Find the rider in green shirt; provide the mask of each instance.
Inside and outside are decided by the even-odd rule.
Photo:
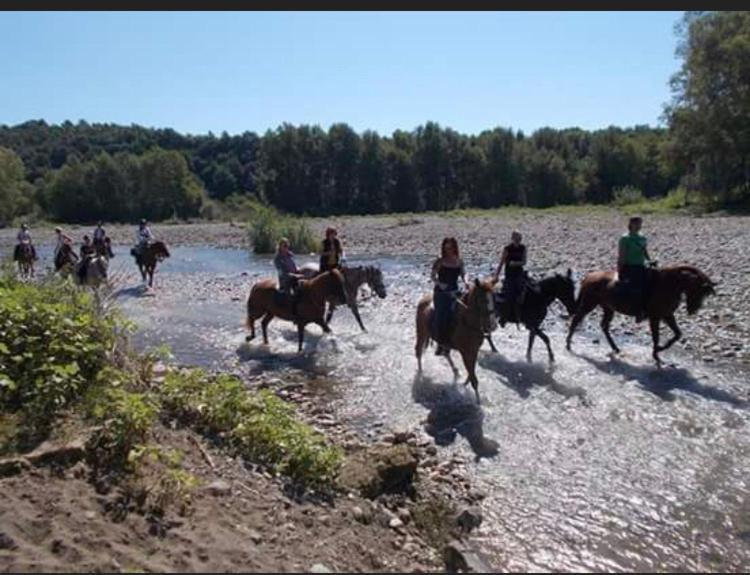
[[[652,261],[647,249],[647,238],[639,233],[642,226],[642,217],[632,217],[629,221],[629,232],[621,237],[619,241],[618,258],[618,273],[621,281],[627,283],[638,308],[635,321],[642,321],[646,314],[646,300],[647,296],[646,285],[646,263]]]

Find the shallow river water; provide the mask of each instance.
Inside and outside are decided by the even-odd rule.
[[[275,320],[269,326],[270,346],[244,342],[245,299],[252,281],[274,274],[270,257],[249,257],[244,251],[203,248],[174,248],[171,257],[158,268],[154,293],[144,294],[130,258],[121,252],[111,265],[118,284],[117,301],[140,328],[135,341],[142,348],[167,343],[179,362],[251,374],[263,373],[325,383],[338,416],[365,434],[375,429],[425,425],[445,459],[454,454],[469,455],[474,462],[468,467],[475,487],[488,494],[483,503],[484,521],[475,538],[494,568],[506,570],[629,570],[748,570],[750,566],[750,448],[748,400],[750,396],[746,375],[731,366],[708,366],[691,358],[679,345],[662,355],[669,367],[658,371],[651,362],[646,324],[617,323],[614,333],[626,353],[613,359],[598,329],[598,314],[592,315],[574,341],[574,353],[565,352],[563,307],[554,303],[545,324],[558,359],[550,368],[544,346],[537,340],[533,364],[525,361],[526,332],[510,325],[493,333],[498,355],[483,346],[478,369],[482,402],[478,407],[470,387],[463,387],[464,369],[457,384],[445,360],[428,349],[422,376],[416,374],[414,313],[417,299],[428,290],[428,258],[352,258],[350,264],[377,263],[384,272],[388,298],[365,297],[360,308],[368,333],[362,333],[347,308],[338,309],[331,324],[334,334],[324,337],[317,326],[308,327],[303,354],[296,354],[296,334],[291,323]],[[489,272],[490,262],[477,262],[468,268],[470,275]]]

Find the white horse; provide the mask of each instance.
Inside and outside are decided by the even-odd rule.
[[[340,270],[344,276],[347,299],[347,303],[362,330],[367,331],[360,317],[356,300],[359,288],[366,283],[381,299],[386,297],[386,289],[384,285],[382,271],[378,268],[374,266],[354,266],[352,267],[341,267]],[[307,279],[311,278],[319,273],[319,266],[313,262],[302,266],[298,271]],[[326,318],[326,323],[330,322],[336,305],[330,302]]]

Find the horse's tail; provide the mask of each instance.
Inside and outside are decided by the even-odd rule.
[[[431,304],[431,299],[425,298],[418,303],[416,315],[416,321],[417,345],[419,349],[417,351],[417,356],[429,346],[431,339],[430,333],[429,320],[425,317]]]
[[[252,314],[252,294],[253,290],[251,289],[250,293],[247,300],[246,307],[246,317],[245,324],[246,328],[251,329],[252,327],[251,312]]]

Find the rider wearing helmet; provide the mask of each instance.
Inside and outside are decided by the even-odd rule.
[[[647,251],[647,238],[640,234],[642,223],[642,217],[631,217],[628,224],[628,233],[621,235],[618,246],[618,258],[617,265],[619,278],[628,287],[636,309],[636,322],[642,321],[646,317],[647,283],[646,263],[655,264]]]
[[[21,247],[25,244],[30,246],[32,254],[32,261],[36,261],[38,259],[36,253],[34,246],[33,246],[30,232],[28,224],[23,223],[20,230],[17,235],[18,244],[16,246],[14,252],[14,260],[18,261],[20,258]]]
[[[155,239],[149,227],[146,219],[141,219],[136,235],[136,245],[134,249],[134,255],[139,255],[146,246]]]

